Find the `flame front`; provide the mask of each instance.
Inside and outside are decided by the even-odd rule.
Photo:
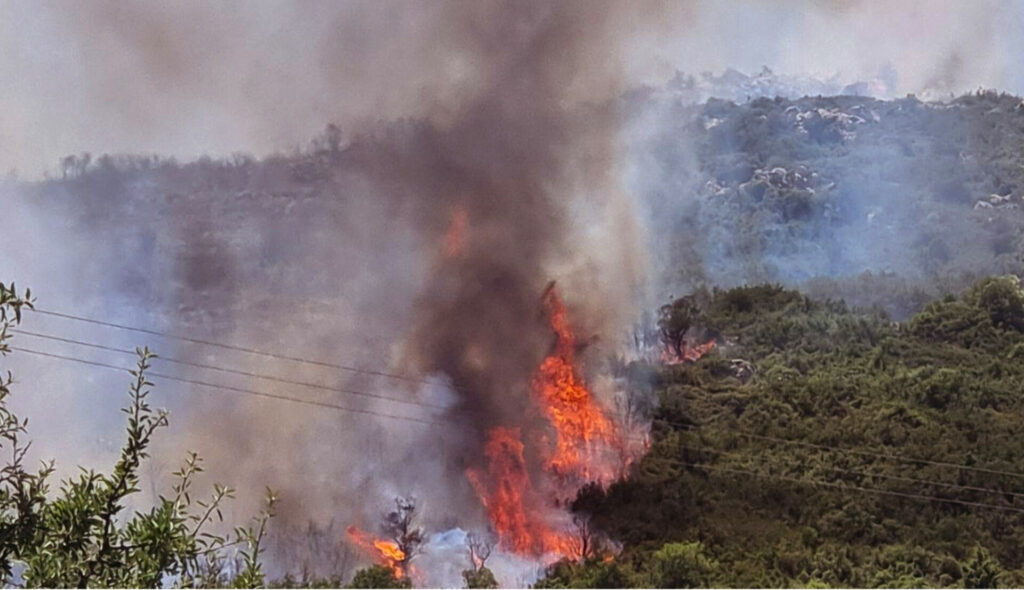
[[[374,558],[379,564],[390,568],[397,578],[405,577],[404,564],[406,556],[396,542],[375,538],[371,535],[354,526],[349,526],[346,531],[350,539],[356,545]]]
[[[524,445],[518,428],[497,427],[491,430],[484,450],[488,461],[487,473],[469,470],[467,476],[484,505],[491,523],[498,535],[503,548],[518,554],[538,556],[551,553],[565,554],[570,541],[537,516],[540,501],[532,485],[524,456]]]
[[[615,425],[595,399],[579,375],[576,366],[576,337],[569,322],[566,307],[552,287],[545,294],[544,300],[556,338],[555,351],[542,362],[531,386],[543,413],[556,432],[554,448],[549,454],[547,468],[562,477],[572,477],[579,481],[610,481],[617,476],[616,461],[609,461],[609,453],[621,454],[621,438]]]
[[[527,449],[520,428],[498,427],[489,430],[484,452],[488,462],[486,470],[467,470],[467,477],[484,505],[502,548],[517,554],[553,558],[567,556],[579,559],[578,544],[566,527],[565,513],[556,508],[556,501],[572,496],[582,484],[592,481],[609,482],[620,475],[628,463],[618,425],[608,416],[586,385],[577,366],[577,340],[569,321],[567,309],[552,287],[545,292],[543,300],[555,338],[553,350],[541,363],[530,383],[533,399],[553,432],[525,439],[538,447]],[[544,478],[538,485],[533,480],[526,460],[527,450],[534,450],[544,461],[541,469],[536,469],[532,476]]]
[[[681,356],[672,351],[663,351],[661,357],[662,364],[671,365],[696,362],[717,346],[716,340],[712,339],[704,343],[691,346],[684,344],[682,348],[682,354]]]

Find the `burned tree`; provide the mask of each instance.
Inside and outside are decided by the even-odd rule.
[[[463,577],[467,588],[497,588],[497,582],[491,570],[485,566],[485,562],[491,553],[495,544],[492,533],[482,536],[470,532],[465,539],[472,567],[462,572]]]
[[[385,534],[391,538],[401,552],[402,556],[398,563],[403,571],[408,571],[406,566],[423,542],[423,530],[413,524],[416,514],[416,498],[411,496],[407,497],[395,497],[396,509],[384,514],[382,528]]]
[[[492,535],[481,536],[474,533],[469,533],[466,538],[466,543],[470,556],[471,562],[476,570],[483,568],[487,559],[493,550],[495,544]]]
[[[615,552],[614,543],[602,532],[596,529],[589,514],[580,512],[574,515],[570,532],[570,546],[572,550],[572,557],[581,562],[594,558],[610,555]]]
[[[673,354],[677,358],[684,358],[684,340],[687,333],[697,322],[702,314],[694,297],[687,296],[678,299],[660,308],[658,324],[662,341],[669,354]]]

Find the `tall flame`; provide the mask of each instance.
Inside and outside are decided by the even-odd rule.
[[[614,462],[608,461],[608,452],[621,450],[621,440],[615,424],[606,416],[603,409],[597,402],[578,373],[576,366],[576,338],[568,319],[568,314],[564,304],[552,286],[545,293],[544,300],[556,338],[555,351],[542,362],[532,382],[532,387],[543,413],[555,430],[556,436],[554,448],[548,459],[548,469],[562,477],[573,477],[582,481],[609,481],[617,475]]]
[[[544,458],[543,470],[533,474],[546,476],[540,487],[546,492],[556,492],[563,498],[588,481],[609,482],[620,474],[627,463],[618,426],[606,413],[586,385],[577,366],[577,341],[564,304],[551,286],[544,294],[543,303],[556,339],[553,350],[541,363],[530,384],[534,400],[554,432],[554,441],[546,434],[538,437],[537,454]],[[563,526],[565,520],[553,515],[557,498],[546,498],[534,483],[525,458],[526,447],[519,428],[497,427],[489,431],[484,453],[488,461],[487,470],[468,470],[466,475],[483,504],[504,549],[522,555],[557,557],[579,557],[578,543]]]
[[[524,448],[519,428],[496,427],[490,431],[484,451],[489,463],[486,474],[473,470],[467,471],[467,477],[482,501],[503,548],[515,553],[538,556],[553,552],[562,554],[569,541],[563,535],[554,530],[538,517],[537,506],[539,502],[531,482],[524,456]]]

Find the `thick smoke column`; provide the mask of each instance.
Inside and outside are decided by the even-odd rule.
[[[546,435],[534,391],[538,366],[552,350],[554,335],[546,314],[559,313],[558,322],[570,321],[558,301],[551,310],[540,299],[552,278],[562,279],[572,318],[588,332],[613,336],[630,314],[642,270],[628,205],[617,172],[617,118],[610,99],[621,91],[615,39],[621,22],[610,4],[535,4],[477,6],[455,17],[462,22],[453,40],[485,76],[458,110],[449,113],[446,124],[417,128],[413,139],[396,153],[386,149],[366,153],[353,164],[361,170],[381,170],[378,180],[395,194],[412,196],[417,223],[431,236],[436,252],[423,289],[414,306],[414,321],[404,349],[403,368],[427,375],[441,373],[451,380],[458,400],[450,411],[460,435],[452,446],[451,486],[466,489],[466,470],[508,549],[537,555],[565,549],[557,531],[541,515],[551,508],[533,494],[555,501],[550,481],[537,481],[547,466],[536,442]],[[600,419],[606,443],[614,438],[605,417],[589,402],[590,392],[577,389],[591,413],[583,420]],[[496,502],[526,506],[505,512],[512,520],[496,517]],[[560,337],[568,349],[559,353],[572,360],[577,341]],[[509,487],[517,489],[512,497],[491,491]],[[502,478],[514,471],[517,483]]]
[[[609,200],[618,196],[614,147],[616,127],[613,111],[601,106],[578,107],[580,84],[589,89],[595,80],[614,83],[617,73],[611,60],[613,16],[608,5],[537,4],[493,7],[471,16],[460,33],[467,53],[485,61],[490,81],[447,129],[429,134],[410,157],[398,158],[388,172],[406,184],[424,206],[424,221],[439,232],[460,232],[460,248],[439,255],[425,291],[418,302],[416,326],[409,339],[410,361],[423,372],[441,371],[452,379],[461,393],[459,410],[473,416],[473,427],[488,428],[507,417],[524,415],[528,380],[550,345],[551,333],[541,313],[540,296],[561,263],[572,262],[573,248],[598,246],[583,241],[571,225],[569,204],[581,196],[588,207],[604,208]],[[617,242],[601,246],[630,255],[629,234],[616,236]],[[588,295],[606,305],[609,292],[576,293],[569,286],[572,296]],[[631,286],[630,268],[620,268],[619,285]]]

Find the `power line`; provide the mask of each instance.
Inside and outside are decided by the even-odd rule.
[[[221,389],[238,393],[325,408],[354,413],[364,414],[431,425],[444,426],[452,421],[442,422],[384,413],[370,410],[346,407],[330,403],[282,395],[189,379],[155,372],[147,371],[146,376],[200,386],[213,389]],[[129,368],[75,357],[51,353],[20,347],[12,346],[8,349],[30,354],[84,364],[118,371],[129,372]]]
[[[184,366],[215,371],[273,381],[281,383],[314,388],[333,392],[382,400],[440,410],[444,410],[445,406],[411,400],[407,400],[361,391],[327,386],[310,382],[292,380],[274,376],[190,361],[160,355],[156,357],[156,361],[163,361]],[[101,344],[28,331],[19,328],[10,331],[14,333],[49,340],[77,345],[113,352],[131,355],[137,355],[134,350],[119,348]]]
[[[910,462],[991,474],[1024,478],[1023,473],[904,456],[896,454],[854,450],[765,435],[761,435],[735,429],[736,434],[750,438],[875,458],[892,461]],[[383,372],[365,370],[312,360],[286,356],[220,343],[165,334],[160,332],[55,312],[36,309],[39,313],[175,339],[257,354],[299,362],[423,383],[431,381]],[[388,397],[382,395],[330,387],[306,382],[288,380],[282,378],[165,357],[168,362],[204,369],[214,370],[295,385],[311,387],[341,393],[369,397],[430,408],[444,409],[440,406]],[[52,336],[16,329],[23,334],[121,353],[131,353],[135,352],[97,344]],[[688,430],[697,430],[699,426],[659,419],[660,422]],[[210,387],[227,387],[210,384],[197,383]],[[163,377],[171,379],[182,379],[168,376]],[[295,399],[301,402],[309,400]]]
[[[686,462],[669,457],[662,459],[674,464],[790,482],[829,487],[845,490],[956,504],[1024,513],[1024,509],[1020,509],[992,504],[957,499],[856,486],[824,481],[755,472],[702,463]],[[151,377],[272,399],[292,402],[342,411],[408,421],[429,425],[444,426],[442,422],[433,421],[348,407],[322,402],[189,379],[148,371],[147,375]],[[978,488],[928,480],[862,472],[837,468],[830,468],[833,472],[898,480],[1013,496],[1020,494],[987,488]],[[19,347],[10,347],[10,350],[129,373],[130,368],[85,359]],[[683,445],[684,449],[708,451],[717,454],[728,454],[712,447],[691,447]],[[967,467],[954,464],[949,464],[954,467]]]
[[[197,344],[263,356],[276,359],[307,364],[363,374],[396,379],[425,384],[436,384],[436,381],[388,372],[348,366],[329,362],[298,357],[230,344],[172,334],[149,329],[78,316],[71,314],[41,309],[36,306],[33,311],[40,314],[130,331]]]
[[[821,466],[825,469],[833,472],[883,479],[935,486],[966,491],[970,491],[1014,497],[1024,497],[1024,493],[1012,492],[989,488],[949,483],[927,479],[877,473],[847,469],[837,467]],[[736,456],[725,451],[715,449],[707,446],[697,447],[680,444],[679,448],[695,451],[703,451],[729,458],[736,458]]]
[[[772,479],[810,485],[814,485],[834,488],[842,490],[893,496],[914,499],[955,504],[1020,513],[1024,513],[1024,509],[985,503],[926,495],[842,484],[818,480],[762,473],[754,471],[724,467],[705,463],[697,463],[667,459],[673,463],[679,465],[724,472],[741,475],[748,475],[766,479]]]
[[[970,471],[1024,478],[1024,473],[966,465],[956,463],[930,460],[895,454],[855,450],[771,436],[754,434],[740,429],[733,429],[724,431],[751,438],[819,449],[839,452],[882,459],[925,464],[943,467],[955,468]],[[699,425],[687,424],[659,419],[654,420],[690,431],[699,431]]]

